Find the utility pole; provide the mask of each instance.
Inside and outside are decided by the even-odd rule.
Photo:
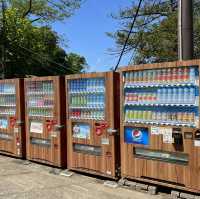
[[[5,41],[5,9],[6,9],[4,0],[1,0],[2,17],[2,25],[1,29],[2,28],[1,32],[2,38],[2,56],[1,60],[2,68],[2,74],[1,78],[3,79],[5,78],[5,74],[6,60],[6,56]]]
[[[186,60],[193,59],[194,46],[193,41],[193,0],[179,0],[179,7],[178,26],[178,38],[179,60]]]

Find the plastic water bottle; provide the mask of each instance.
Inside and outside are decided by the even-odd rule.
[[[182,103],[183,99],[183,89],[182,88],[178,88],[178,92],[177,101],[179,104]]]
[[[196,96],[195,95],[195,88],[190,87],[192,88],[189,89],[189,95],[188,93],[189,97],[188,103],[193,104],[195,103]]]
[[[171,102],[172,94],[172,89],[170,88],[168,89],[167,90],[166,103],[170,103]]]
[[[177,89],[175,88],[172,89],[172,93],[171,102],[173,103],[177,103]]]
[[[189,77],[190,81],[193,81],[191,82],[195,81],[195,68],[190,68]]]
[[[185,103],[189,103],[189,96],[190,92],[189,88],[184,88],[183,94],[184,92],[183,101]]]

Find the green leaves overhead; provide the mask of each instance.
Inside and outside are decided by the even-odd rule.
[[[173,61],[178,59],[178,34],[177,30],[178,0],[144,0],[142,8],[141,8],[135,25],[130,38],[126,47],[126,53],[133,53],[133,63],[149,63],[154,62]],[[113,33],[107,33],[109,37],[113,38],[116,43],[116,48],[111,50],[112,53],[117,54],[122,51],[121,50],[128,33],[135,11],[137,7],[137,2],[133,1],[132,6],[127,8],[121,9],[117,15],[112,15],[113,19],[119,21],[119,30]],[[200,39],[200,0],[194,0],[194,32],[195,58],[200,58],[200,43],[198,42]]]

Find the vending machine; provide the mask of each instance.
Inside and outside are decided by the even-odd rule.
[[[194,192],[200,192],[200,159],[200,138],[199,115],[199,71],[200,61],[195,61],[177,62],[157,64],[150,64],[137,66],[125,67],[121,69],[121,139],[121,165],[122,169],[121,174],[124,178],[171,187]]]
[[[37,77],[25,79],[25,88],[26,110],[26,126],[27,134],[26,138],[27,148],[27,159],[30,160],[58,167],[66,167],[66,143],[65,120],[66,120],[65,113],[65,83],[64,77],[50,76],[52,77]]]
[[[117,178],[119,173],[120,156],[119,135],[119,125],[120,121],[119,116],[119,74],[112,72],[108,72],[104,73],[96,73],[66,76],[67,94],[67,139],[68,169],[104,176],[110,178]]]
[[[8,80],[0,80],[0,153],[3,154],[14,156],[14,157],[25,158],[25,128],[24,124],[25,120],[24,111],[24,90],[23,79],[10,79]]]

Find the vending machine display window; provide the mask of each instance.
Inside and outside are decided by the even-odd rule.
[[[27,88],[27,100],[28,114],[29,116],[40,117],[50,118],[53,117],[54,100],[53,98],[54,90],[53,85],[53,81],[49,80],[50,81],[32,81],[28,83]]]
[[[70,113],[70,118],[73,119],[80,119],[82,118],[90,120],[104,120],[105,118],[105,79],[103,78],[86,78],[84,79],[80,79],[70,80],[69,86],[70,102],[70,107],[69,105]]]
[[[153,69],[138,71],[134,71],[124,72],[123,76],[124,82],[124,121],[127,123],[137,123],[154,124],[173,125],[178,126],[199,127],[199,82],[199,72],[198,67],[190,67],[171,68],[165,69]]]

